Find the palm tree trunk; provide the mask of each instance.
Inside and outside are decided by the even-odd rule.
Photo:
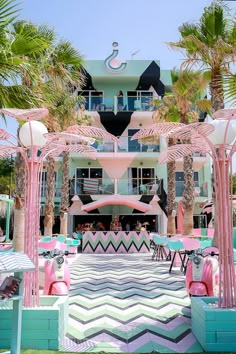
[[[175,210],[175,200],[176,196],[175,179],[175,174],[176,166],[175,161],[174,161],[167,163],[167,185],[168,183],[167,191],[168,189],[167,198],[167,214],[168,218],[167,229],[167,234],[175,234],[176,232],[175,216],[173,214],[173,210]],[[174,143],[173,139],[169,138],[168,147],[172,146]]]
[[[60,233],[63,234],[67,234],[68,228],[68,219],[69,199],[69,153],[65,152],[63,154],[62,179],[62,186],[61,195],[60,216]]]
[[[191,235],[193,232],[193,220],[194,198],[194,189],[193,168],[193,159],[192,154],[188,156],[184,157],[184,164],[183,168],[184,172],[184,182],[183,203],[184,213],[183,230],[183,234],[186,235]]]
[[[222,75],[220,69],[215,69],[213,73],[212,72],[212,77],[209,86],[210,86],[210,90],[212,105],[213,112],[218,111],[216,110],[223,109],[224,107],[224,92],[222,84]]]
[[[55,161],[53,158],[49,157],[47,159],[47,181],[46,185],[47,185],[46,191],[45,206],[44,228],[44,235],[52,236],[53,231],[54,215],[54,204],[55,184],[55,171],[54,173],[55,165]]]
[[[25,210],[24,206],[25,190],[25,180],[26,176],[25,165],[24,159],[19,152],[16,157],[15,164],[15,191],[16,195],[15,200],[14,217],[13,240],[13,244],[14,250],[20,252],[24,252],[24,248],[25,226]]]
[[[222,83],[222,76],[219,68],[218,70],[214,70],[210,84],[210,91],[211,95],[213,112],[224,108],[224,93]],[[216,218],[214,217],[214,233],[213,245],[218,248],[218,223]],[[214,171],[212,171],[212,198],[214,206],[214,216],[218,214],[217,213],[217,206],[215,194],[215,191],[213,187],[214,185]]]

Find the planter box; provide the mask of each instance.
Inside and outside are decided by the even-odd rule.
[[[68,296],[40,296],[40,308],[23,308],[22,313],[22,332],[21,349],[35,349],[60,350],[60,344],[67,331],[68,315]],[[6,308],[2,305],[0,308],[0,348],[10,348],[12,321],[12,311],[10,308]],[[10,305],[10,302],[6,303]]]
[[[236,352],[236,308],[230,309],[214,308],[209,306],[208,304],[213,303],[219,299],[216,297],[192,297],[191,300],[192,327],[192,331],[195,336],[206,352],[211,352],[230,351]]]

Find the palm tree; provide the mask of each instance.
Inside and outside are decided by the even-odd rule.
[[[223,90],[222,77],[225,72],[228,72],[229,64],[235,61],[236,41],[236,23],[233,19],[226,16],[225,7],[218,2],[213,2],[210,6],[205,8],[203,13],[198,23],[194,24],[190,23],[186,23],[179,27],[181,38],[178,42],[169,42],[168,44],[173,48],[179,49],[185,54],[186,58],[183,62],[183,66],[188,68],[197,65],[209,74],[209,83],[212,105],[213,112],[220,109],[224,108],[224,94]]]
[[[56,98],[54,95],[52,104],[49,108],[50,112],[50,117],[49,121],[57,123],[57,131],[64,131],[71,126],[77,124],[82,124],[87,125],[91,123],[91,117],[82,111],[77,111],[78,98],[65,91],[65,87],[62,87],[61,91],[57,91]],[[61,155],[63,156],[62,167],[62,185],[61,192],[60,215],[60,234],[66,234],[67,232],[69,200],[69,152],[65,152]],[[48,235],[52,233],[52,223],[54,215],[53,210],[54,204],[54,187],[55,183],[54,170],[54,163],[50,160],[50,167],[48,164],[47,175],[47,191],[45,207],[45,219],[44,221],[45,231]]]
[[[168,219],[167,226],[167,234],[176,234],[176,229],[174,211],[176,209],[175,202],[176,195],[175,182],[175,161],[170,161],[172,162],[167,163],[167,215]],[[174,100],[173,96],[168,95],[163,97],[162,101],[156,100],[154,102],[155,107],[156,105],[157,110],[153,114],[153,120],[155,123],[162,122],[173,121],[177,121],[175,116],[171,115],[171,107],[174,107]],[[173,146],[174,142],[172,138],[168,138],[168,147]]]
[[[193,105],[197,106],[198,110],[205,111],[209,111],[210,102],[205,99],[200,99],[200,95],[206,86],[206,80],[199,72],[181,71],[173,70],[171,74],[173,85],[172,90],[172,94],[165,96],[158,106],[158,109],[154,116],[155,121],[160,121],[179,122],[183,124],[198,121],[199,117],[198,113],[194,109]],[[184,176],[183,205],[185,211],[184,218],[183,233],[187,235],[192,233],[193,225],[194,192],[193,171],[193,159],[191,155],[184,157],[184,166],[183,164]],[[173,211],[175,208],[175,162],[172,161],[167,164],[168,184],[168,208],[167,212],[168,216],[168,232],[172,234],[175,233],[175,219],[173,215]],[[175,141],[169,136],[168,144],[169,146],[174,145]],[[185,140],[181,143],[187,143]]]
[[[213,112],[218,110],[224,108],[224,104],[223,75],[229,71],[229,65],[233,62],[235,62],[236,40],[236,23],[234,19],[226,16],[226,7],[219,2],[213,2],[210,6],[205,8],[203,13],[198,23],[194,24],[188,23],[183,24],[179,29],[181,39],[177,42],[169,42],[169,44],[172,48],[176,48],[182,50],[186,56],[186,58],[183,63],[184,66],[191,67],[197,65],[204,69],[208,75],[209,79],[209,85]],[[214,245],[217,246],[218,242],[218,234],[217,219],[215,221]],[[215,213],[217,216],[217,206],[215,202]],[[213,200],[215,200],[214,191],[213,192]]]
[[[195,109],[209,112],[210,108],[210,102],[205,99],[200,99],[205,89],[207,83],[204,76],[199,73],[201,72],[185,71],[187,70],[178,72],[177,70],[172,71],[173,93],[176,100],[176,107],[179,114],[180,122],[184,124],[188,124],[199,120],[199,115]],[[184,215],[183,233],[187,235],[191,234],[193,229],[193,220],[194,198],[193,162],[193,158],[191,154],[183,158],[184,183],[183,196],[182,203],[183,201]],[[188,140],[183,140],[182,143],[188,143]]]
[[[38,101],[38,106],[50,106],[57,92],[62,90],[68,90],[68,85],[77,87],[81,81],[82,76],[80,72],[82,58],[79,52],[75,50],[69,41],[62,41],[56,44],[56,37],[54,32],[46,26],[36,26],[25,21],[21,21],[13,24],[14,34],[16,43],[33,38],[32,44],[25,52],[19,51],[19,55],[27,60],[29,67],[35,69],[31,71],[27,68],[22,67],[20,72],[22,81],[27,87],[33,91]],[[18,202],[16,205],[15,211],[19,213],[20,221],[16,216],[16,222],[19,227],[23,222],[23,211],[24,205],[23,201],[24,193],[24,178],[23,174],[24,170],[24,165],[20,156],[18,156],[16,178],[20,186],[16,190],[16,198]],[[50,159],[50,167],[49,176],[54,175],[54,163]],[[48,209],[53,209],[50,204],[51,196],[48,201]],[[53,186],[47,193],[52,193]],[[52,182],[54,177],[49,177]],[[16,239],[18,235],[14,235]]]
[[[21,40],[16,41],[14,35],[12,35],[12,24],[15,20],[19,12],[18,5],[14,0],[0,0],[0,108],[9,107],[26,108],[36,102],[35,98],[31,90],[26,87],[25,85],[19,84],[19,75],[22,69],[29,70],[30,67],[28,62],[18,53],[25,53],[26,51],[30,51],[30,47],[32,44],[32,39],[21,38]]]

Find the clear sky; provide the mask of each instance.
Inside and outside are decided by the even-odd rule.
[[[36,24],[46,24],[55,29],[58,37],[71,41],[74,46],[82,53],[85,59],[104,59],[111,53],[113,40],[119,42],[119,58],[129,60],[133,52],[140,51],[133,57],[136,59],[153,59],[160,60],[160,65],[161,69],[171,69],[174,67],[179,67],[183,58],[183,54],[167,47],[166,42],[178,40],[179,36],[178,32],[178,28],[182,23],[198,21],[205,7],[210,5],[211,0],[171,0],[167,1],[163,0],[121,0],[117,1],[99,0],[21,0],[20,6],[21,10],[19,18],[31,21]],[[236,9],[236,1],[224,1],[231,9]]]
[[[183,23],[187,21],[193,22],[198,20],[202,13],[205,6],[207,6],[212,2],[209,0],[171,0],[167,1],[163,0],[121,0],[117,1],[99,0],[22,0],[21,5],[21,17],[34,23],[43,23],[52,26],[57,32],[59,37],[70,40],[77,49],[84,55],[85,59],[104,59],[110,54],[113,40],[119,42],[120,57],[127,60],[131,58],[131,54],[140,49],[134,59],[160,59],[162,69],[170,69],[175,66],[179,66],[183,57],[181,54],[169,49],[165,42],[178,40],[178,27]]]

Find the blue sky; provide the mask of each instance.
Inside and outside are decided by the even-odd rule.
[[[171,0],[167,1],[153,0],[120,0],[115,2],[106,0],[22,0],[20,5],[21,11],[19,17],[37,24],[46,24],[55,29],[58,37],[71,41],[74,46],[82,53],[85,59],[104,59],[111,53],[113,40],[119,42],[119,58],[127,60],[131,58],[132,53],[139,51],[134,58],[137,59],[153,59],[160,60],[161,69],[171,69],[174,67],[179,67],[183,58],[183,54],[169,48],[166,44],[167,41],[175,41],[179,39],[178,28],[182,23],[198,21],[203,11],[204,7],[209,6],[211,0]],[[236,9],[236,1],[225,1],[231,9]],[[12,121],[8,127],[14,129],[15,125]]]
[[[168,69],[181,65],[182,54],[175,52],[167,47],[165,41],[176,41],[178,38],[178,28],[183,22],[190,21],[190,22],[198,20],[202,13],[204,7],[210,4],[211,0],[171,0],[167,1],[153,0],[120,0],[116,2],[105,0],[22,0],[21,7],[21,17],[25,19],[30,20],[34,23],[44,23],[53,27],[57,32],[59,37],[70,40],[77,49],[84,55],[85,59],[103,59],[110,54],[112,41],[118,41],[121,59],[130,59],[133,52],[141,50],[135,57],[137,59],[159,59],[161,62],[161,68]]]

